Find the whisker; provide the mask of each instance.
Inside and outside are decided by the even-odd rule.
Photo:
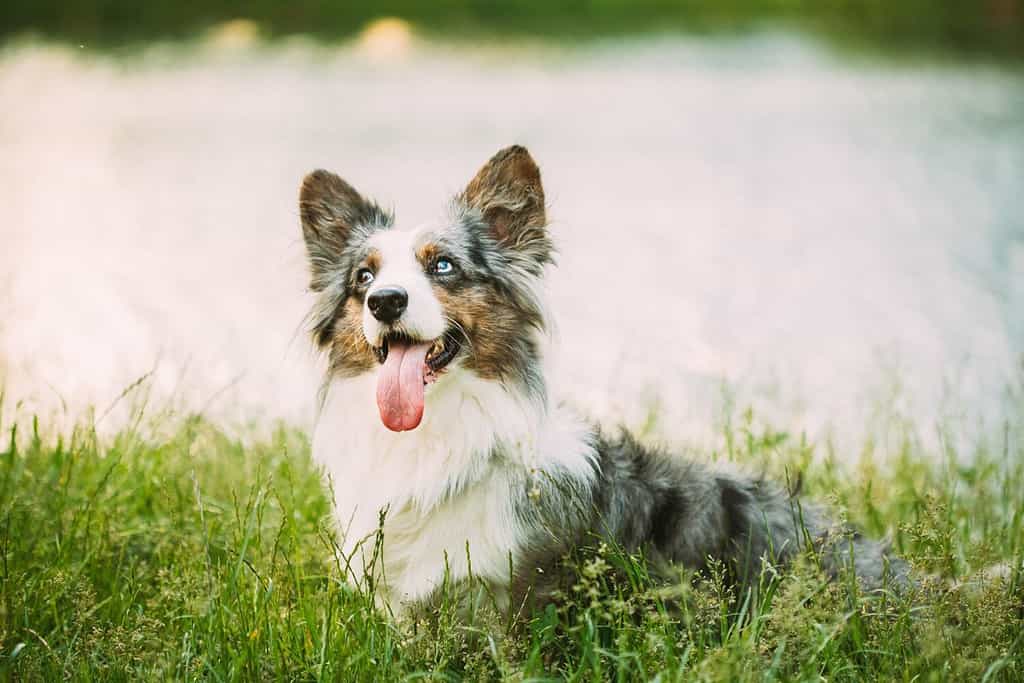
[[[456,320],[446,315],[445,317],[446,321],[460,331],[464,342],[473,351],[473,343],[463,325]]]

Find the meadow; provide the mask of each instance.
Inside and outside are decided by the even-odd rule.
[[[1024,175],[1024,6],[1020,1],[904,0],[669,0],[292,2],[77,0],[6,0],[0,7],[0,99],[18,103],[0,115],[0,434],[0,680],[395,681],[1024,681],[1024,406],[1018,396],[1006,422],[973,430],[945,395],[996,421],[1006,372],[1019,367],[1024,285],[1019,193]],[[538,150],[554,203],[564,274],[552,289],[571,359],[565,380],[570,394],[691,458],[728,462],[799,486],[870,535],[889,537],[921,581],[912,593],[865,596],[850,575],[827,582],[810,551],[786,568],[764,566],[757,599],[731,590],[718,570],[652,584],[643,559],[604,546],[573,560],[579,578],[557,602],[536,613],[457,609],[458,586],[427,613],[397,621],[346,579],[329,493],[299,421],[310,410],[316,382],[289,353],[309,301],[294,194],[301,175],[318,166],[336,168],[388,202],[401,190],[403,218],[446,198],[494,149],[519,140]],[[153,364],[160,357],[154,385],[171,392],[188,373],[195,412],[150,404],[144,383],[131,387],[114,406],[79,412]],[[743,383],[759,410],[704,410],[723,376]],[[395,53],[377,55],[367,23],[399,16]],[[866,398],[898,396],[903,416],[887,422]],[[874,383],[877,360],[901,381]],[[540,106],[498,107],[512,93]],[[20,404],[2,395],[9,393],[58,400]],[[673,435],[713,433],[698,447]],[[637,205],[620,197],[645,198],[643,224],[636,226]],[[264,416],[244,428],[223,415]],[[71,414],[32,413],[55,402]],[[952,416],[938,425],[918,420],[932,413]],[[676,312],[652,326],[652,311]]]
[[[864,596],[849,576],[828,583],[808,553],[785,570],[765,566],[759,600],[732,593],[716,570],[666,586],[648,582],[643,559],[601,547],[578,567],[579,580],[558,602],[535,614],[519,616],[485,609],[458,616],[448,600],[414,620],[396,621],[373,607],[373,599],[344,580],[327,491],[309,453],[308,435],[283,423],[262,436],[221,427],[200,415],[138,409],[116,430],[96,416],[63,433],[15,409],[0,451],[0,675],[5,680],[360,680],[955,681],[1018,681],[1024,678],[1024,449],[1019,437],[1024,420],[1010,420],[994,439],[976,441],[970,452],[956,452],[951,438],[925,439],[909,424],[885,442],[865,439],[858,453],[838,453],[833,445],[768,429],[747,411],[726,422],[714,449],[689,456],[723,460],[789,480],[800,478],[805,495],[826,500],[870,534],[888,534],[922,579],[913,594]]]

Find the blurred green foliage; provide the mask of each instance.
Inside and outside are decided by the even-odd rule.
[[[268,37],[303,33],[327,40],[347,37],[378,16],[399,16],[430,32],[444,35],[495,36],[536,36],[571,39],[649,31],[735,31],[775,22],[826,34],[833,39],[896,51],[931,51],[1014,57],[1024,56],[1024,0],[584,0],[499,2],[495,0],[383,0],[379,2],[331,0],[254,1],[220,0],[4,0],[0,5],[0,37],[31,33],[92,45],[115,46],[149,40],[189,37],[221,21],[242,18],[256,21]]]

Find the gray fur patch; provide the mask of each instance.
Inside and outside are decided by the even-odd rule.
[[[540,502],[519,493],[520,522],[533,529],[531,553],[518,569],[515,591],[543,600],[566,578],[558,563],[572,548],[606,541],[629,553],[642,553],[653,567],[674,565],[700,571],[711,561],[724,563],[734,583],[744,589],[755,588],[763,560],[783,565],[811,543],[826,573],[834,578],[843,568],[851,565],[865,589],[906,588],[912,584],[909,565],[892,554],[887,544],[868,539],[847,527],[835,524],[820,506],[804,501],[771,482],[720,471],[700,463],[679,459],[641,445],[624,431],[614,438],[597,435],[594,442],[599,456],[596,484],[585,490],[555,476],[557,485],[543,492]]]

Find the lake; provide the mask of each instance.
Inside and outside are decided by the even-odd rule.
[[[514,142],[526,144],[542,167],[561,264],[550,280],[552,308],[559,314],[558,393],[600,418],[640,425],[655,411],[654,435],[700,443],[710,440],[726,417],[747,407],[778,428],[843,439],[913,421],[927,436],[937,422],[984,432],[1019,404],[1024,338],[1024,75],[998,66],[887,62],[838,55],[786,33],[708,40],[670,36],[563,46],[533,42],[480,47],[420,42],[397,27],[333,48],[295,40],[262,46],[239,32],[187,47],[159,46],[131,56],[112,57],[73,47],[20,43],[0,53],[0,373],[6,372],[7,410],[76,413],[91,404],[102,414],[127,385],[152,370],[151,399],[245,423],[272,417],[309,425],[319,376],[301,321],[309,302],[296,202],[298,183],[311,168],[328,167],[397,212],[401,224],[432,219],[496,149]]]

